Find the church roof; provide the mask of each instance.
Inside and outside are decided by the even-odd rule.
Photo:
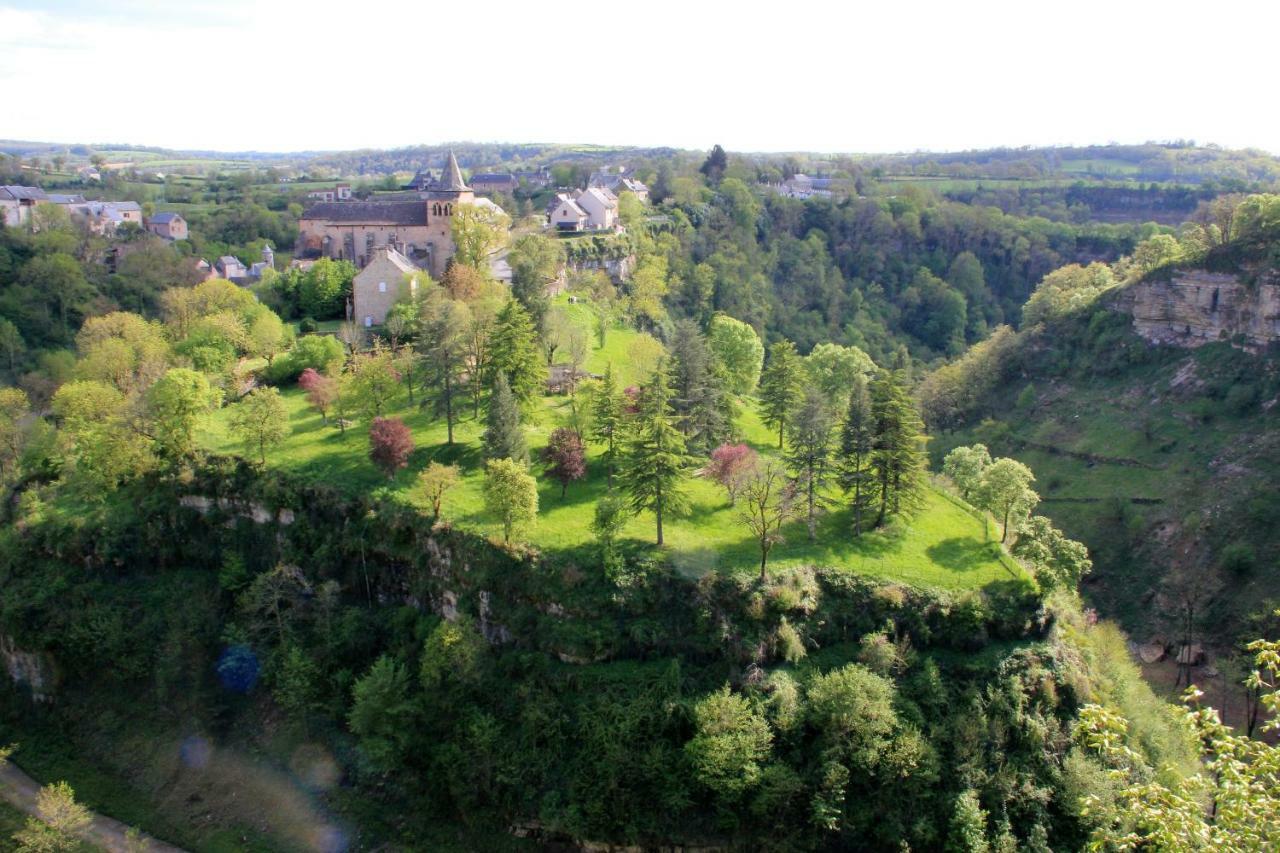
[[[452,149],[449,153],[448,160],[440,179],[434,188],[439,191],[457,192],[469,189],[463,179],[459,165]]]
[[[382,223],[398,225],[427,225],[427,205],[420,201],[395,201],[393,202],[328,202],[312,205],[303,213],[301,219],[308,220],[316,219],[342,223]]]

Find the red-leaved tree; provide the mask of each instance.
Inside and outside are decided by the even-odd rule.
[[[414,442],[409,428],[398,418],[375,417],[371,423],[369,432],[370,450],[370,458],[390,479],[400,469],[405,467],[414,448]]]
[[[308,403],[322,415],[322,421],[327,422],[327,412],[332,406],[337,394],[337,380],[308,367],[302,372],[297,381],[298,386],[305,391]]]
[[[752,448],[744,444],[723,444],[712,452],[709,463],[704,469],[704,474],[710,479],[726,489],[731,504],[736,502],[737,497],[746,479],[757,465],[758,455]]]
[[[559,427],[551,433],[546,447],[543,452],[543,460],[547,467],[546,472],[547,476],[561,484],[563,498],[570,482],[583,478],[586,473],[585,451],[581,438],[577,432],[567,427]]]

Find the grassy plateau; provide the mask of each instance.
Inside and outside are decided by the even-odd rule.
[[[483,504],[483,408],[479,420],[464,399],[452,446],[448,444],[444,419],[402,390],[385,415],[402,418],[412,431],[416,448],[407,467],[389,480],[368,459],[368,422],[359,418],[343,432],[308,406],[302,391],[291,387],[282,393],[290,417],[291,435],[268,455],[266,465],[356,493],[377,490],[428,509],[413,489],[418,472],[432,461],[457,464],[462,469],[462,481],[446,495],[442,516],[462,528],[498,537],[501,528]],[[835,567],[917,585],[948,589],[971,588],[1022,576],[984,528],[984,522],[940,493],[929,489],[922,510],[909,520],[854,538],[849,512],[839,507],[839,494],[833,489],[826,495],[834,506],[820,517],[816,538],[811,542],[803,519],[789,524],[770,557],[771,569],[807,565]],[[524,419],[532,470],[539,482],[539,515],[521,538],[548,552],[590,544],[594,505],[607,491],[607,472],[599,457],[603,447],[588,447],[588,475],[562,492],[559,484],[541,475],[540,457],[551,431],[569,422],[573,405],[587,405],[581,393],[576,402],[566,395],[542,397]],[[693,459],[685,489],[691,509],[686,516],[666,519],[664,556],[675,570],[695,576],[712,571],[746,572],[759,570],[759,546],[722,488],[697,474],[701,460]],[[611,363],[624,386],[638,382],[643,372],[628,353],[638,334],[617,327],[609,332],[603,347],[594,346],[584,369],[599,374]],[[765,456],[777,455],[776,435],[761,422],[754,398],[741,398],[738,425],[742,440]],[[211,414],[200,433],[203,445],[213,452],[245,455],[245,448],[228,430],[228,407]],[[655,519],[647,511],[630,519],[622,535],[639,543],[655,540]],[[565,306],[578,321],[586,323],[589,308],[580,304]]]

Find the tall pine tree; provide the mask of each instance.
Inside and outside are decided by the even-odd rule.
[[[782,447],[787,423],[803,396],[803,366],[793,343],[789,341],[780,341],[770,348],[768,361],[761,376],[760,385],[760,405],[765,424],[778,430],[778,447]]]
[[[456,399],[461,392],[461,375],[465,369],[466,335],[471,319],[470,311],[465,303],[444,299],[432,301],[423,312],[423,325],[419,343],[428,371],[428,380],[435,391],[435,406],[437,413],[445,415],[447,428],[447,444],[454,444],[454,426],[457,419]]]
[[[879,493],[878,525],[883,524],[888,515],[906,515],[918,508],[922,502],[925,484],[925,471],[923,423],[899,371],[884,371],[871,385],[871,397],[875,437],[872,464]]]
[[[816,511],[831,472],[833,422],[826,399],[817,388],[809,388],[789,428],[789,449],[786,460],[805,498],[809,540],[816,540]]]
[[[605,451],[601,458],[606,467],[608,488],[612,490],[614,477],[618,459],[618,446],[621,440],[623,424],[623,396],[617,387],[611,363],[607,365],[601,384],[595,389],[591,402],[591,419],[589,433],[591,440],[605,446]]]
[[[679,419],[680,429],[685,436],[690,450],[706,454],[729,438],[732,432],[732,404],[727,392],[727,380],[719,371],[706,340],[700,329],[690,319],[677,322],[672,341],[673,371],[672,406]]]
[[[527,464],[528,458],[526,442],[520,420],[519,407],[503,373],[499,372],[496,377],[489,401],[486,426],[483,441],[485,459],[511,459],[520,464]]]
[[[671,394],[665,364],[660,365],[642,391],[639,412],[629,438],[622,461],[620,477],[632,511],[653,510],[656,520],[656,540],[658,545],[664,544],[663,525],[665,515],[684,512],[689,502],[680,487],[686,476],[686,445],[682,435],[675,425],[670,405]]]
[[[519,302],[513,299],[507,302],[497,316],[489,342],[489,368],[493,377],[500,373],[504,376],[511,392],[521,404],[527,404],[543,391],[546,378],[546,369],[540,349],[538,335],[530,315]]]
[[[853,518],[853,534],[859,537],[863,531],[864,517],[874,505],[874,476],[871,466],[871,458],[875,444],[874,422],[870,397],[865,379],[858,377],[851,391],[848,408],[842,425],[838,458],[838,482],[846,496]]]

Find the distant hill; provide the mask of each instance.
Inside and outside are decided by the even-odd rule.
[[[1120,179],[1129,181],[1199,183],[1238,183],[1241,187],[1254,184],[1274,185],[1280,178],[1280,158],[1258,149],[1231,150],[1212,145],[1198,146],[1190,142],[1075,147],[1003,148],[958,152],[927,152],[887,155],[872,155],[861,160],[866,167],[892,175],[943,176],[957,178],[1033,179],[1060,178]]]

